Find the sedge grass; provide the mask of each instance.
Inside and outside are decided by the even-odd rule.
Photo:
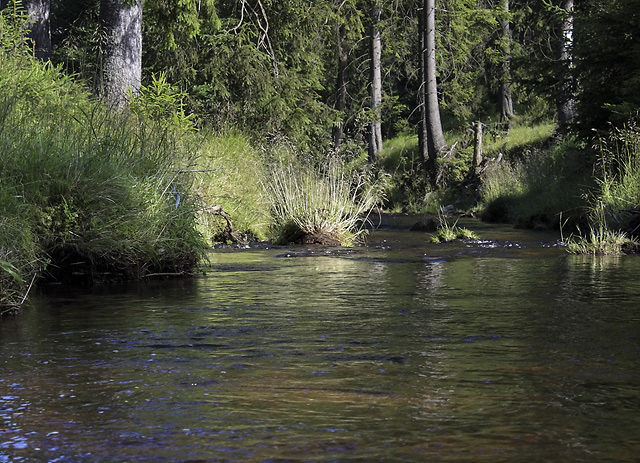
[[[588,233],[572,235],[567,240],[567,251],[576,254],[599,254],[612,255],[623,254],[628,250],[636,253],[640,244],[628,234],[637,226],[634,222],[634,212],[640,205],[640,129],[635,121],[631,121],[621,128],[612,127],[607,137],[600,139],[597,145],[600,172],[597,181],[597,188],[589,197],[588,213],[589,227]]]
[[[436,232],[431,238],[431,242],[435,243],[448,242],[458,240],[477,240],[478,236],[476,233],[464,227],[458,227],[458,220],[455,221],[453,225],[449,224],[445,215],[441,213],[439,215],[439,225],[436,230]]]
[[[362,243],[367,230],[365,226],[370,213],[380,202],[380,188],[370,175],[356,170],[348,170],[339,159],[331,158],[323,168],[314,170],[307,165],[289,161],[276,161],[268,168],[268,173],[262,181],[265,196],[270,204],[272,220],[272,238],[275,243],[284,244],[292,242],[303,242],[349,246]]]
[[[183,271],[191,269],[202,254],[205,245],[195,227],[195,200],[190,177],[177,174],[176,170],[189,164],[194,155],[189,137],[176,137],[170,128],[130,113],[115,113],[102,106],[57,69],[40,63],[17,47],[8,54],[6,43],[0,43],[0,142],[3,151],[0,163],[0,305],[12,304],[24,297],[35,275],[64,278],[74,271],[87,277],[134,278],[155,272]]]
[[[615,255],[623,254],[625,248],[637,248],[638,242],[627,237],[626,233],[608,229],[603,225],[595,227],[590,227],[588,234],[582,235],[578,229],[578,234],[569,236],[566,241],[567,251],[573,254]]]

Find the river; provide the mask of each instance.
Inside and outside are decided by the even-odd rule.
[[[49,287],[34,295],[20,316],[0,319],[0,462],[517,462],[637,462],[640,448],[640,257],[571,256],[558,244],[558,236],[469,221],[463,224],[481,235],[479,241],[431,244],[426,233],[408,231],[415,218],[400,215],[373,232],[367,246],[357,248],[287,247],[213,251],[206,275],[195,278],[82,288]]]

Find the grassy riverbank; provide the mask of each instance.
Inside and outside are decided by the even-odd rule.
[[[379,166],[390,174],[387,208],[396,212],[437,213],[441,207],[451,205],[457,210],[475,215],[489,222],[510,223],[523,228],[560,230],[568,244],[568,251],[576,253],[611,254],[636,251],[638,247],[635,241],[640,235],[640,130],[634,121],[621,128],[617,128],[588,140],[573,136],[558,137],[554,123],[517,124],[508,131],[492,130],[485,132],[483,147],[483,161],[476,176],[471,170],[473,151],[472,135],[457,133],[448,135],[449,144],[458,146],[454,157],[442,159],[442,187],[436,190],[431,189],[425,178],[420,176],[421,162],[419,158],[417,137],[408,135],[387,141]]]
[[[138,279],[156,274],[181,274],[193,272],[212,242],[247,242],[271,238],[284,242],[301,239],[293,229],[298,225],[304,234],[346,245],[357,241],[363,226],[360,215],[378,204],[378,190],[361,169],[337,159],[332,168],[311,173],[313,161],[306,161],[285,142],[272,142],[259,147],[234,129],[219,134],[196,126],[193,120],[181,111],[180,95],[159,76],[148,88],[143,88],[137,102],[124,112],[106,108],[78,84],[58,70],[34,60],[18,41],[0,49],[0,141],[3,151],[0,163],[0,313],[21,305],[33,283],[50,280],[91,283],[102,280]],[[331,188],[322,188],[329,179]]]
[[[36,278],[86,280],[136,278],[153,273],[191,271],[205,246],[196,226],[197,197],[192,194],[192,178],[179,172],[192,165],[196,154],[192,138],[174,133],[172,127],[132,113],[120,113],[104,108],[85,91],[56,69],[44,66],[18,50],[3,50],[0,62],[0,141],[3,153],[0,165],[0,307],[9,307],[21,302],[31,282]]]
[[[0,49],[0,282],[0,312],[21,304],[33,283],[44,280],[73,280],[77,282],[142,278],[155,274],[186,274],[194,271],[212,242],[246,243],[257,240],[351,245],[362,241],[367,214],[378,207],[392,212],[435,213],[447,204],[490,221],[511,223],[527,228],[557,228],[568,234],[571,252],[610,253],[632,248],[628,239],[640,230],[640,129],[633,123],[600,137],[595,144],[570,137],[556,139],[554,123],[516,124],[507,132],[492,128],[486,132],[483,147],[484,162],[477,171],[472,170],[473,135],[459,131],[447,135],[452,151],[440,161],[439,189],[434,189],[423,172],[415,135],[402,135],[387,141],[378,162],[370,166],[363,146],[348,153],[301,153],[285,139],[253,140],[239,130],[214,131],[199,126],[183,110],[181,93],[172,88],[160,74],[127,111],[113,111],[59,70],[35,61],[19,40],[2,42]]]

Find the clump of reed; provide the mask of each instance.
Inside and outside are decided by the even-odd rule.
[[[332,157],[323,165],[314,169],[313,165],[289,158],[274,161],[268,166],[266,174],[262,181],[265,197],[269,201],[272,220],[271,236],[274,242],[280,244],[301,243],[349,246],[362,243],[367,232],[368,215],[381,203],[381,187],[371,174],[347,165],[340,158]]]
[[[477,234],[475,232],[464,227],[458,227],[458,219],[451,226],[449,223],[445,215],[441,213],[439,216],[439,225],[436,230],[435,234],[431,238],[431,242],[435,243],[448,242],[456,240],[475,240],[479,239]]]
[[[635,121],[631,121],[621,128],[612,127],[608,135],[599,139],[597,146],[599,171],[596,190],[589,198],[588,215],[588,231],[582,234],[580,230],[566,239],[568,252],[579,254],[619,254],[629,251],[637,252],[640,245],[633,236],[639,236],[640,222],[640,129]]]
[[[578,229],[578,233],[567,238],[566,243],[568,253],[577,254],[616,255],[622,254],[625,249],[635,249],[638,244],[634,240],[630,240],[624,232],[617,231],[608,229],[601,224],[597,226],[590,226],[588,233],[582,234]]]

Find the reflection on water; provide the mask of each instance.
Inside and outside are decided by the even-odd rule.
[[[327,252],[323,249],[270,249],[212,253],[211,271],[204,278],[72,291],[61,289],[34,298],[32,309],[0,323],[0,462],[186,461],[456,461],[519,462],[542,461],[636,461],[640,450],[640,344],[639,339],[640,261],[634,257],[611,259],[569,256],[543,236],[511,230],[493,230],[476,223],[487,242],[431,246],[424,236],[400,227],[378,230],[367,248]]]

